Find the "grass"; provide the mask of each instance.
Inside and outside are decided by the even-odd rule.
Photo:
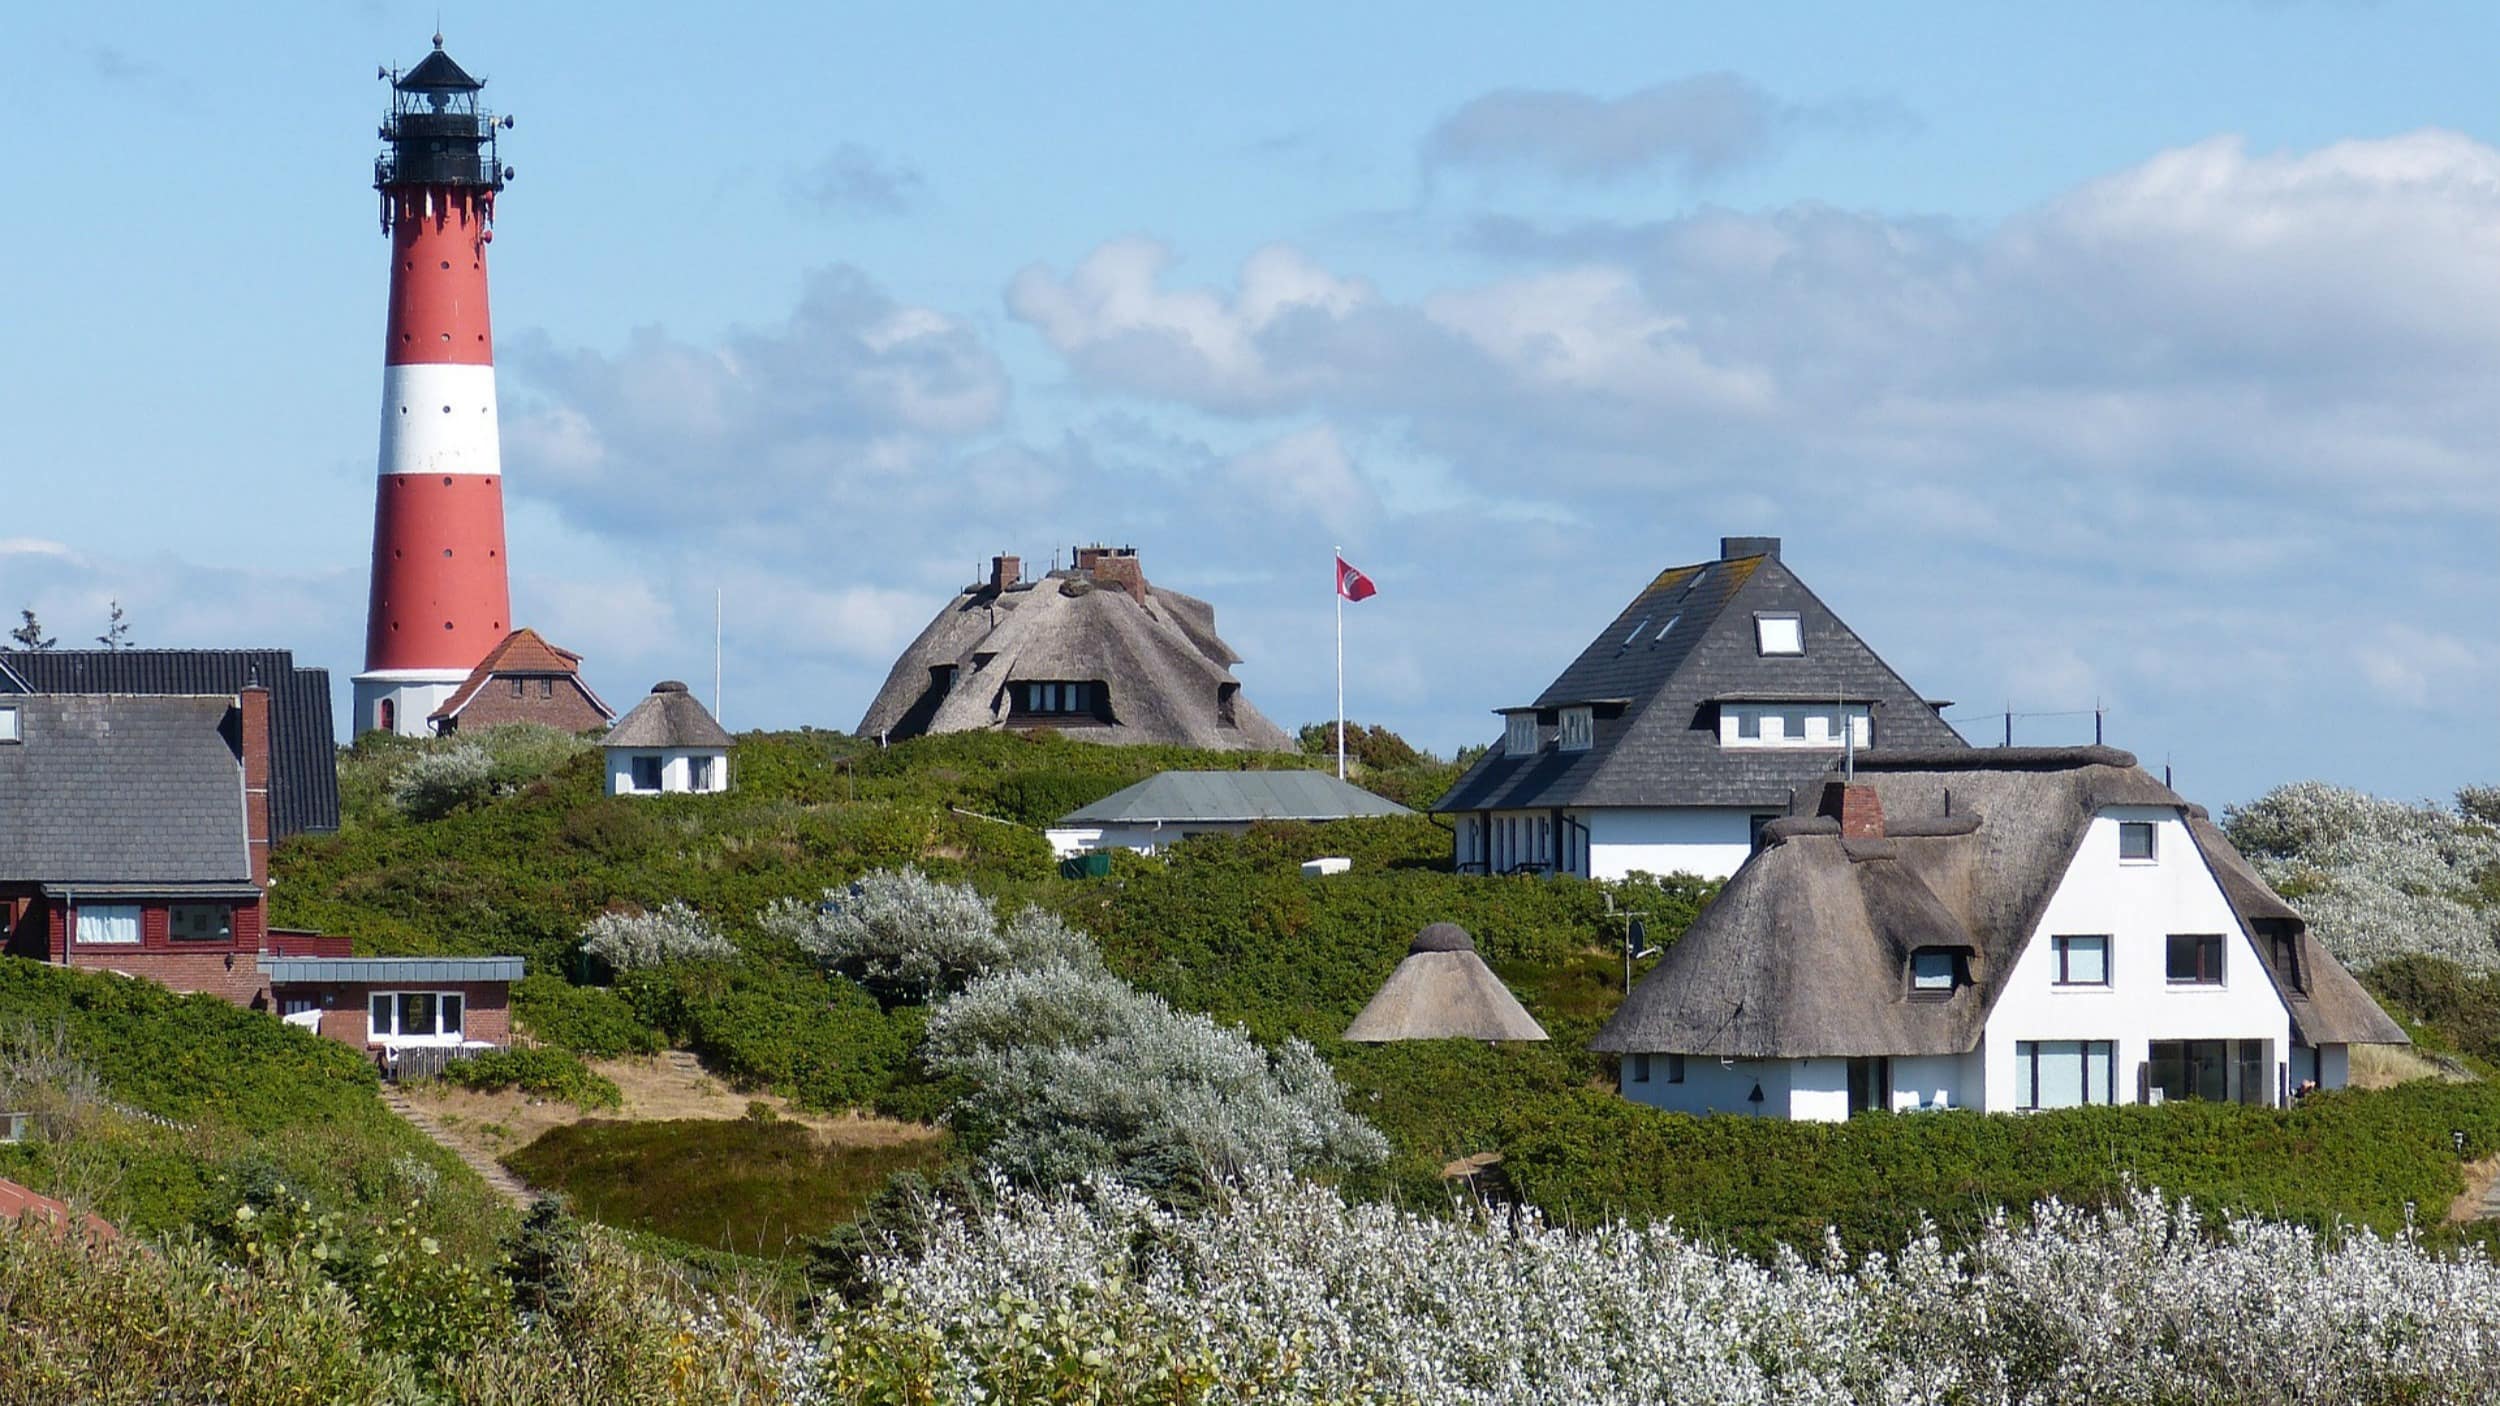
[[[658,1235],[697,1248],[776,1260],[799,1251],[802,1242],[850,1219],[893,1175],[906,1170],[935,1170],[946,1158],[943,1138],[863,1146],[834,1143],[795,1121],[746,1118],[729,1120],[587,1121],[556,1128],[503,1160],[533,1185],[565,1193],[586,1217],[622,1229]]]

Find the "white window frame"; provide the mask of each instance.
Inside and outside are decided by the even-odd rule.
[[[1838,751],[1850,745],[1850,733],[1855,733],[1854,745],[1863,750],[1872,746],[1872,709],[1865,703],[1728,702],[1721,705],[1721,747],[1748,749],[1800,749]],[[1778,735],[1772,735],[1770,724],[1776,722]]]
[[[91,946],[135,947],[142,945],[144,932],[144,906],[137,904],[77,904],[74,908],[73,940],[76,945]],[[128,936],[104,935],[118,932],[126,921]]]
[[[1801,616],[1795,612],[1757,612],[1754,617],[1756,629],[1758,655],[1764,657],[1796,657],[1805,654]]]
[[[2050,1040],[2016,1042],[2014,1100],[2019,1111],[2113,1103],[2117,1102],[2115,1040]],[[2044,1058],[2077,1061],[2081,1096],[2078,1103],[2040,1104],[2041,1068]]]
[[[2159,827],[2155,821],[2119,821],[2119,854],[2121,863],[2129,865],[2156,865],[2159,861]],[[2140,856],[2127,855],[2127,840],[2131,831],[2140,832],[2145,839],[2145,853]]]
[[[663,754],[651,753],[634,753],[628,755],[627,779],[629,788],[636,794],[658,794],[666,790],[667,757]],[[654,780],[651,786],[642,785],[641,768],[644,762],[650,762],[654,769]]]
[[[1560,716],[1560,751],[1587,751],[1593,746],[1593,708],[1586,705],[1562,708]]]
[[[1535,755],[1540,745],[1539,728],[1533,710],[1506,714],[1505,755],[1513,757]]]
[[[22,742],[20,709],[13,705],[0,706],[0,744],[14,744]]]
[[[712,770],[716,759],[708,755],[700,755],[687,758],[690,791],[707,792],[712,789]]]
[[[2052,936],[2051,956],[2051,985],[2068,990],[2108,990],[2112,986],[2110,940],[2109,934],[2066,934]],[[2101,977],[2096,981],[2072,980],[2066,974],[2072,964],[2069,957],[2076,944],[2095,944],[2100,952]]]
[[[408,988],[385,990],[375,989],[367,992],[368,1041],[389,1046],[457,1046],[466,1042],[466,993],[454,990]],[[434,1032],[422,1035],[401,1034],[398,1027],[404,999],[413,996],[433,997]],[[458,1028],[447,1034],[443,1033],[443,1013],[446,1001],[459,1003],[461,1018]],[[384,1003],[390,1019],[386,1030],[383,1022],[375,1019],[377,1003]]]

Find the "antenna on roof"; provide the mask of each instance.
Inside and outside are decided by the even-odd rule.
[[[1844,746],[1844,782],[1854,784],[1854,771],[1856,744],[1855,740],[1856,730],[1845,695],[1839,701],[1838,712],[1845,739]]]
[[[724,595],[722,587],[716,586],[715,633],[715,669],[713,713],[716,721],[723,717],[722,704],[723,607]]]

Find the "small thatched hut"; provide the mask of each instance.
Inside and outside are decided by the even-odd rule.
[[[1435,1039],[1462,1039],[1486,1041],[1544,1041],[1548,1036],[1479,957],[1469,934],[1453,923],[1431,923],[1411,942],[1408,954],[1344,1034],[1346,1041],[1367,1043]]]

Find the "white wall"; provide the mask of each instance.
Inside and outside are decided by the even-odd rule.
[[[354,676],[352,680],[352,733],[358,734],[378,728],[379,703],[386,698],[394,702],[394,733],[399,736],[425,737],[434,735],[428,716],[449,699],[467,677],[467,671],[387,670]]]
[[[1187,829],[1149,824],[1125,824],[1050,828],[1045,833],[1056,858],[1065,859],[1082,853],[1117,848],[1153,853],[1195,834],[1245,835],[1251,827],[1245,822],[1192,823]]]
[[[609,795],[683,794],[693,792],[692,761],[698,757],[712,758],[709,783],[703,790],[708,793],[726,792],[730,787],[728,753],[723,749],[676,748],[660,749],[616,747],[606,749],[607,791]],[[655,755],[662,757],[661,792],[638,791],[633,787],[632,764],[634,757]]]
[[[1686,872],[1705,878],[1726,878],[1751,854],[1751,817],[1755,812],[1744,809],[1687,807],[1679,808],[1601,808],[1568,812],[1589,829],[1590,878],[1619,880],[1635,870],[1659,874]]]
[[[1960,1108],[1976,1106],[1976,1091],[1979,1085],[1980,1052],[1974,1051],[1963,1055],[1901,1056],[1891,1058],[1888,1106],[1895,1112],[1915,1111],[1929,1107]]]
[[[1651,1078],[1645,1083],[1634,1081],[1635,1056],[1623,1056],[1619,1087],[1627,1099],[1663,1109],[1694,1114],[1716,1113],[1783,1117],[1788,1106],[1791,1070],[1789,1061],[1736,1061],[1725,1065],[1715,1057],[1691,1056],[1685,1059],[1685,1081],[1669,1083],[1669,1056],[1658,1054],[1650,1056]],[[1765,1097],[1759,1106],[1749,1101],[1750,1093],[1759,1082]]]
[[[1971,1093],[1979,1106],[1993,1111],[2017,1108],[2015,1044],[2025,1040],[2110,1040],[2116,1043],[2115,1091],[2120,1102],[2133,1102],[2150,1041],[2180,1039],[2262,1040],[2271,1042],[2268,1103],[2290,1048],[2289,1014],[2177,811],[2159,807],[2111,807],[2098,814],[2032,937],[2009,975],[1982,1037],[1983,1079]],[[2224,981],[2218,986],[2172,986],[2167,980],[2166,938],[2172,934],[2221,934],[2224,939]],[[2109,983],[2106,987],[2057,987],[2052,936],[2096,934],[2110,936]],[[2156,825],[2155,857],[2150,863],[2119,859],[2119,825],[2130,820]],[[2237,1096],[2237,1060],[2230,1075]]]

